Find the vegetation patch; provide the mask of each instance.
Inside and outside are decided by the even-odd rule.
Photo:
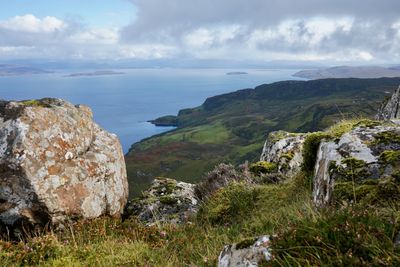
[[[347,157],[341,161],[341,165],[337,165],[336,163],[332,161],[329,166],[329,172],[332,177],[337,181],[351,181],[353,182],[358,181],[362,181],[366,179],[370,176],[370,172],[367,165],[365,161],[357,159],[353,157]]]
[[[317,157],[317,152],[320,144],[323,139],[331,139],[332,137],[331,135],[324,132],[317,132],[309,134],[308,134],[305,140],[303,147],[303,158],[302,171],[306,172],[307,173],[313,172],[315,165]]]
[[[159,199],[162,204],[171,205],[173,205],[177,203],[178,201],[175,197],[168,195],[167,196],[163,196]]]
[[[400,135],[398,132],[394,131],[384,131],[386,132],[381,132],[374,136],[375,139],[372,144],[375,145],[382,144],[387,145],[397,143],[395,144],[399,144],[400,142]]]
[[[249,170],[256,175],[267,174],[274,173],[278,171],[278,166],[276,163],[264,161],[261,161],[251,164]]]
[[[398,252],[397,253],[393,242],[394,235],[398,230],[398,224],[393,224],[390,220],[376,213],[363,210],[345,209],[345,210],[334,212],[330,211],[315,220],[303,220],[293,224],[289,229],[285,229],[278,234],[278,237],[272,240],[272,248],[274,259],[273,266],[396,266],[400,264],[400,258]]]
[[[243,218],[250,216],[259,195],[259,190],[255,187],[242,183],[233,183],[228,186],[218,191],[201,207],[198,214],[198,218],[203,221],[213,224],[230,224],[239,221]]]
[[[24,101],[18,102],[21,103],[26,106],[36,107],[40,107],[49,108],[51,107],[51,105],[41,102],[43,101],[35,100],[28,100]]]
[[[389,164],[393,166],[395,166],[399,164],[400,162],[400,151],[387,150],[387,151],[382,152],[380,156],[379,157],[379,163],[382,164]]]

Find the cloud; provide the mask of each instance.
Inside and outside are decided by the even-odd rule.
[[[40,19],[31,14],[20,16],[16,16],[4,21],[0,21],[0,28],[13,31],[20,32],[37,33],[41,32],[48,33],[62,30],[67,27],[67,24],[63,21],[51,16],[47,16],[42,19]]]
[[[353,60],[362,62],[377,61],[399,61],[398,53],[400,46],[398,39],[400,27],[399,20],[400,0],[383,0],[378,2],[374,0],[355,1],[347,0],[303,0],[299,1],[285,0],[251,0],[247,1],[237,0],[194,0],[190,1],[178,0],[163,1],[159,0],[130,0],[137,8],[137,18],[129,25],[121,29],[121,41],[127,44],[148,43],[154,42],[176,47],[182,55],[200,58],[226,59],[239,57],[244,60],[248,59],[264,61],[280,59],[320,60],[341,61]]]
[[[400,0],[365,0],[361,2],[354,0],[250,0],[246,1],[240,0],[128,0],[136,7],[133,21],[124,27],[99,27],[95,25],[86,25],[78,20],[68,20],[49,16],[40,18],[30,14],[16,16],[0,22],[0,58],[11,57],[47,57],[57,59],[79,58],[88,59],[119,59],[123,58],[156,59],[162,58],[173,60],[186,59],[247,60],[263,62],[277,60],[323,61],[335,64],[339,62],[378,63],[397,63],[400,59]]]

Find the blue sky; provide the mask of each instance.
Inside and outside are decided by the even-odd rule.
[[[121,27],[127,24],[133,20],[136,11],[133,4],[126,0],[8,0],[1,4],[0,13],[0,20],[4,20],[19,15],[31,14],[37,17],[53,16],[61,19],[76,18],[82,19],[83,23],[98,27],[103,26],[117,26]]]

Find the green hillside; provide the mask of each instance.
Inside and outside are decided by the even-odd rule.
[[[168,116],[165,124],[173,123],[178,126],[177,130],[151,137],[133,145],[126,157],[128,176],[130,181],[131,195],[137,194],[156,176],[168,176],[179,180],[191,182],[197,181],[203,174],[211,169],[218,163],[223,162],[242,163],[247,160],[253,161],[259,157],[262,146],[268,133],[275,130],[284,130],[294,132],[304,132],[321,130],[343,119],[366,117],[374,116],[380,104],[385,97],[390,96],[400,83],[400,78],[382,78],[378,79],[326,79],[307,81],[286,81],[262,85],[252,89],[247,89],[208,98],[201,106],[195,108],[181,110],[176,117]],[[156,123],[163,124],[163,118],[159,118]]]

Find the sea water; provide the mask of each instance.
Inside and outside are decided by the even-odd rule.
[[[129,150],[130,146],[144,138],[172,129],[174,127],[156,127],[146,121],[165,115],[176,115],[180,109],[194,107],[202,104],[207,97],[246,88],[253,88],[258,85],[283,80],[294,79],[291,75],[297,71],[292,69],[276,69],[264,70],[254,69],[250,70],[242,69],[240,71],[248,74],[232,75],[226,75],[230,72],[235,72],[239,70],[217,69],[127,69],[118,71],[125,73],[120,75],[67,77],[67,75],[74,72],[88,72],[88,70],[80,70],[56,72],[51,74],[0,77],[0,99],[15,100],[36,99],[46,97],[53,97],[65,99],[75,104],[86,104],[93,110],[95,121],[105,129],[118,135],[125,153]]]

